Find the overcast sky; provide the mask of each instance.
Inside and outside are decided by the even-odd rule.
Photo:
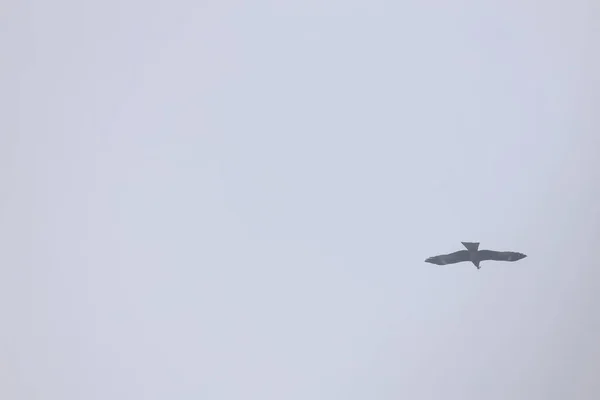
[[[2,58],[0,69],[0,398],[15,400],[449,400],[594,400],[600,398],[600,135],[600,8],[595,0],[420,1],[342,0],[169,1],[141,0],[68,1],[4,1],[0,17]],[[423,263],[428,256],[460,250],[462,241],[480,241],[483,248],[524,252],[529,257],[516,263],[483,262],[481,271],[467,263],[444,267]]]

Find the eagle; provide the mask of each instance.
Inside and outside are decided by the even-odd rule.
[[[480,269],[480,262],[485,261],[507,261],[512,262],[520,260],[527,257],[525,254],[517,252],[484,250],[479,250],[479,242],[461,242],[467,250],[461,250],[453,253],[435,256],[427,258],[425,262],[438,265],[442,265],[453,264],[461,262],[470,261],[475,265],[477,269]]]

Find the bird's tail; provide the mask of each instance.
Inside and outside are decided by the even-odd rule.
[[[478,251],[479,243],[480,242],[461,242],[466,248],[469,252],[476,252]]]

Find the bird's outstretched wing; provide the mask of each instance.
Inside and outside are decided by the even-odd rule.
[[[467,250],[462,250],[453,253],[431,257],[424,261],[432,264],[441,265],[452,264],[470,260],[469,253]]]
[[[505,261],[514,262],[526,257],[526,255],[521,253],[515,252],[502,252],[487,250],[481,250],[477,253],[481,261],[489,261],[487,260],[496,261]]]

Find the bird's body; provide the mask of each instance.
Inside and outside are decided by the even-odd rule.
[[[501,252],[489,250],[478,250],[479,244],[478,242],[461,242],[467,249],[448,254],[440,255],[428,258],[424,261],[426,262],[438,265],[445,265],[468,261],[472,262],[480,270],[480,262],[485,261],[507,261],[512,262],[517,261],[526,257],[526,255],[522,253],[505,251]]]

